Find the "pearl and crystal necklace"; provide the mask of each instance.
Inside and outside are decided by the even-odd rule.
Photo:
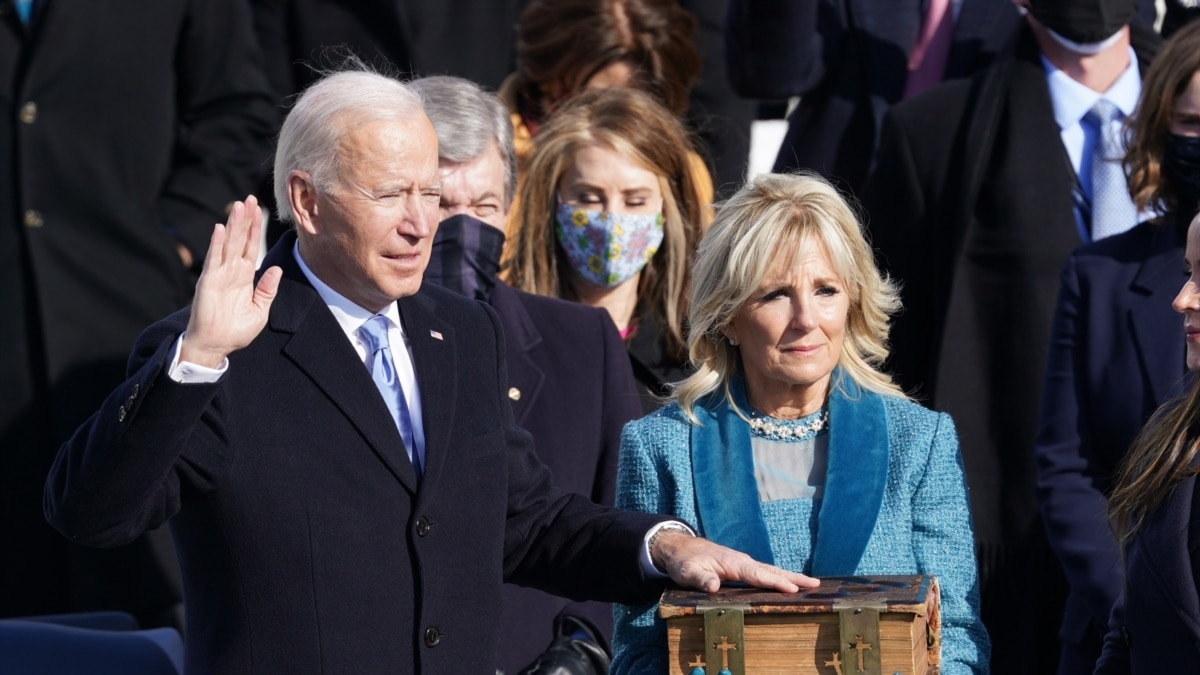
[[[749,425],[755,434],[768,439],[789,441],[796,440],[804,440],[814,436],[827,427],[829,413],[827,409],[822,409],[818,414],[795,420],[782,420],[769,417],[752,410]]]

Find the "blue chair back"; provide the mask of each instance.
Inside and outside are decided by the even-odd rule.
[[[83,675],[121,675],[133,673],[141,675],[181,675],[183,671],[183,644],[179,633],[171,628],[137,630],[137,622],[127,614],[111,612],[0,619],[0,673],[15,675],[38,675],[64,673]]]

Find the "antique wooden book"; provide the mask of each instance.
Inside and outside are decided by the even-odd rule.
[[[726,588],[714,594],[678,589],[668,589],[661,598],[659,613],[667,622],[671,674],[684,675],[936,675],[940,662],[939,592],[936,578],[930,575],[839,577],[823,578],[819,587],[791,595],[744,588]]]

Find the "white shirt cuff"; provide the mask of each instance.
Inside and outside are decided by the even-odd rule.
[[[684,522],[673,520],[668,520],[655,525],[645,534],[643,546],[639,557],[640,567],[647,579],[661,579],[669,577],[669,574],[659,570],[652,560],[650,546],[654,537],[663,529],[674,529],[683,531],[695,537],[695,531]]]
[[[228,369],[228,358],[223,359],[216,369],[188,362],[179,360],[179,355],[185,332],[178,337],[173,347],[171,364],[168,370],[168,377],[177,382],[187,384],[208,384],[217,382]]]

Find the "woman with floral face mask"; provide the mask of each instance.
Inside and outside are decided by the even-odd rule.
[[[607,309],[628,346],[635,375],[643,387],[646,411],[656,408],[668,384],[687,376],[683,323],[686,310],[688,260],[711,216],[703,195],[712,193],[688,156],[693,152],[688,135],[676,117],[644,92],[628,89],[607,89],[579,94],[553,115],[539,134],[535,151],[520,188],[518,204],[509,221],[502,275],[512,286],[528,292],[564,298]]]
[[[1179,290],[1187,229],[1200,201],[1200,23],[1182,27],[1163,47],[1145,74],[1125,160],[1130,193],[1137,208],[1163,214],[1118,235],[1099,240],[1072,252],[1065,267],[1053,326],[1035,450],[1039,504],[1049,540],[1066,573],[1070,589],[1061,628],[1060,675],[1093,672],[1113,605],[1122,589],[1121,552],[1104,517],[1117,472],[1138,430],[1161,404],[1185,391],[1191,378],[1184,367],[1185,340],[1170,302]]]

